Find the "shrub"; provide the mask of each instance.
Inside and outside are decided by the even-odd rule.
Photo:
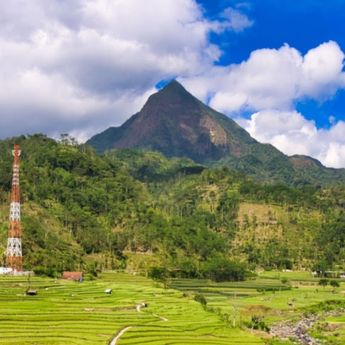
[[[335,287],[340,287],[340,286],[339,282],[335,280],[331,280],[329,283],[332,287],[337,288]]]
[[[205,307],[207,305],[207,301],[204,295],[202,294],[198,294],[200,293],[196,294],[194,297],[194,300],[198,302],[203,306]]]
[[[248,324],[248,328],[249,328],[257,330],[262,330],[268,332],[270,331],[270,329],[266,324],[263,317],[257,315],[253,315],[251,318],[251,320]]]
[[[289,282],[290,281],[286,278],[282,278],[281,281],[282,284],[288,284]]]
[[[164,267],[151,267],[148,272],[148,276],[152,279],[156,281],[164,281],[168,278],[169,274],[168,270]]]
[[[44,266],[37,266],[33,268],[34,273],[37,275],[42,276],[46,276],[50,277],[55,278],[58,276],[58,272],[57,272],[56,268],[49,266],[48,267]]]
[[[328,279],[323,279],[325,278],[319,280],[319,285],[324,287],[327,286],[329,282]]]

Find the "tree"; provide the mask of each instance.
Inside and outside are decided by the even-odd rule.
[[[334,288],[340,287],[340,285],[338,281],[336,280],[332,280],[329,282],[330,286],[332,286]]]
[[[204,307],[206,307],[207,303],[207,301],[204,295],[199,293],[198,293],[194,296],[194,300],[198,302]]]
[[[148,276],[152,279],[156,281],[162,282],[164,284],[164,288],[167,288],[168,280],[170,275],[168,269],[165,267],[151,267],[148,272]]]
[[[208,259],[206,263],[204,264],[203,273],[205,277],[218,282],[225,281],[240,281],[244,280],[247,272],[245,265],[237,262],[232,261],[225,257],[218,255]]]
[[[319,285],[325,287],[327,286],[329,282],[328,279],[322,278],[324,279],[320,279],[319,281]]]

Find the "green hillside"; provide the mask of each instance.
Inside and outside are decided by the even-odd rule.
[[[33,268],[38,272],[55,275],[64,270],[82,269],[94,274],[103,269],[127,268],[148,273],[157,279],[164,279],[168,277],[193,278],[209,278],[215,280],[242,280],[256,268],[276,269],[289,268],[314,269],[322,272],[343,267],[345,256],[344,248],[345,240],[344,224],[345,186],[329,188],[307,186],[295,188],[280,184],[264,184],[256,182],[242,174],[225,168],[207,168],[188,159],[173,158],[169,159],[158,153],[139,150],[116,149],[101,157],[86,145],[77,146],[71,138],[64,137],[59,143],[40,134],[0,142],[0,212],[1,252],[5,250],[12,160],[11,150],[15,140],[22,148],[21,182],[23,206],[23,244],[26,268]]]

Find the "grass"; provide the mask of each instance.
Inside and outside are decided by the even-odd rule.
[[[12,345],[17,344],[43,345],[78,344],[103,345],[108,344],[117,332],[127,326],[133,327],[120,338],[119,345],[139,344],[167,345],[174,344],[186,345],[190,344],[221,345],[241,344],[245,345],[264,344],[257,336],[239,329],[233,329],[226,326],[215,313],[205,311],[202,306],[191,298],[184,297],[182,293],[172,289],[164,290],[149,280],[142,277],[138,277],[117,273],[104,273],[99,280],[79,283],[32,277],[32,288],[38,289],[38,296],[24,296],[27,285],[26,278],[10,277],[0,277],[0,344]],[[143,302],[148,303],[148,307],[139,312],[135,309],[136,304]],[[105,288],[113,288],[113,295],[104,294]]]

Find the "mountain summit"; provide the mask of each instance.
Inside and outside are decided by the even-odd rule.
[[[345,170],[327,169],[320,164],[308,169],[308,158],[300,157],[291,159],[269,144],[261,144],[251,137],[246,131],[230,118],[217,112],[201,102],[191,94],[177,81],[173,80],[162,89],[150,97],[142,109],[119,127],[111,127],[93,137],[87,142],[100,153],[113,148],[141,148],[160,152],[169,157],[188,157],[199,163],[217,165],[225,165],[267,181],[281,181],[293,183],[318,182],[316,183],[331,182],[335,179],[345,179]]]
[[[102,152],[111,148],[139,147],[162,152],[167,156],[185,156],[201,163],[217,160],[229,154],[239,158],[247,145],[255,142],[247,132],[226,116],[216,112],[205,105],[187,91],[181,84],[174,80],[169,83],[161,90],[150,97],[140,112],[132,117],[120,127],[108,129],[90,139],[89,144],[95,147],[97,151]]]

